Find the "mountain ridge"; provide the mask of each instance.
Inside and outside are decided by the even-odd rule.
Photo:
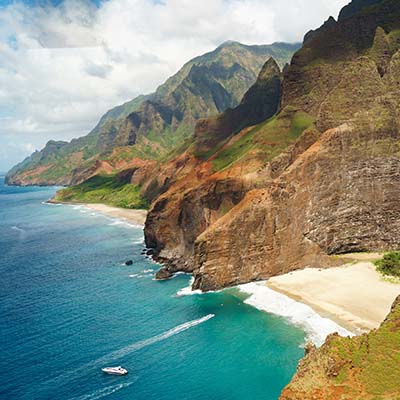
[[[161,85],[152,94],[139,96],[132,100],[110,110],[102,117],[94,129],[86,136],[73,140],[62,148],[58,153],[51,141],[47,149],[35,153],[11,169],[7,176],[7,184],[26,185],[34,184],[41,185],[68,185],[78,183],[102,171],[95,167],[98,159],[106,161],[114,147],[129,147],[121,150],[121,154],[127,154],[124,160],[129,161],[129,157],[155,159],[169,151],[191,134],[196,118],[219,112],[238,103],[243,94],[254,81],[263,63],[272,52],[282,66],[288,62],[293,52],[300,45],[279,43],[270,45],[249,46],[234,42],[223,44],[213,51],[189,61],[174,75]],[[138,137],[149,136],[143,143],[136,143]]]

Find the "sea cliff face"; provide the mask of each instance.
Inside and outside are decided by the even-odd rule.
[[[378,329],[358,337],[344,338],[336,334],[329,336],[326,342],[321,348],[317,349],[312,345],[307,348],[306,355],[300,362],[297,372],[291,382],[282,392],[279,400],[338,400],[351,399],[376,400],[380,399],[390,400],[399,398],[399,391],[398,378],[400,374],[400,364],[398,360],[400,356],[400,296],[394,303],[388,316]]]
[[[321,28],[306,35],[304,45],[294,56],[290,66],[284,70],[278,115],[252,128],[246,121],[238,131],[225,132],[224,115],[198,124],[196,134],[197,157],[204,160],[201,165],[204,171],[208,165],[219,173],[213,177],[230,177],[228,186],[235,189],[221,190],[221,199],[214,190],[213,204],[221,204],[229,198],[230,206],[208,218],[210,206],[201,199],[208,198],[214,186],[205,184],[211,175],[197,175],[195,192],[201,190],[201,197],[191,194],[192,189],[178,183],[153,203],[146,226],[147,243],[155,247],[162,260],[178,261],[181,269],[193,271],[195,289],[211,290],[265,278],[299,268],[332,263],[328,255],[350,251],[381,250],[399,247],[400,210],[396,201],[399,195],[398,184],[400,178],[399,133],[400,19],[400,5],[396,0],[377,1],[366,8],[357,3],[348,8],[337,21],[331,18]],[[188,232],[179,221],[191,226]],[[173,201],[180,196],[186,201]]]

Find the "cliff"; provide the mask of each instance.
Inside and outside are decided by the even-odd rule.
[[[389,315],[378,329],[358,337],[348,338],[341,337],[336,334],[329,336],[325,344],[319,350],[312,346],[308,347],[306,356],[301,360],[296,373],[290,384],[282,392],[279,400],[333,400],[356,399],[364,400],[393,399],[398,399],[400,395],[400,389],[398,379],[400,375],[400,296],[395,302]]]
[[[269,173],[255,174],[265,163],[265,159],[272,158],[274,154],[285,148],[299,137],[303,130],[312,123],[311,119],[295,110],[285,110],[278,119],[272,117],[279,106],[282,75],[274,59],[269,59],[263,67],[256,82],[247,92],[238,106],[215,117],[199,121],[196,126],[193,145],[182,155],[173,160],[169,165],[171,174],[167,190],[156,199],[149,210],[145,228],[146,244],[153,248],[157,259],[167,263],[170,272],[180,269],[192,272],[195,239],[207,228],[215,223],[233,207],[242,201],[247,191],[263,185],[269,178]],[[276,140],[275,129],[283,132],[288,136],[275,145],[272,154],[267,146]],[[165,169],[161,169],[160,177],[166,175]],[[265,119],[269,119],[267,123],[257,124]]]
[[[355,251],[375,251],[399,248],[399,228],[398,183],[400,175],[399,143],[400,3],[393,0],[381,0],[364,6],[359,2],[352,3],[336,22],[332,17],[319,29],[306,35],[303,47],[295,54],[289,67],[285,69],[278,114],[254,127],[249,126],[239,132],[233,127],[231,134],[224,114],[205,122],[201,121],[196,128],[194,153],[202,162],[191,187],[179,181],[152,204],[145,230],[147,244],[155,247],[158,258],[174,265],[168,268],[194,271],[194,289],[211,290],[268,277],[306,266],[329,265],[332,260],[327,255]],[[252,124],[240,116],[243,125],[231,118],[232,127]],[[269,99],[274,98],[268,90],[263,91]],[[218,182],[218,190],[209,182]]]
[[[260,69],[267,58],[273,55],[281,66],[287,63],[298,46],[282,43],[277,43],[270,45],[248,46],[235,42],[226,42],[211,52],[196,58],[187,63],[152,94],[138,97],[107,112],[89,135],[63,144],[62,148],[54,149],[54,142],[49,142],[43,150],[38,151],[16,166],[7,174],[6,183],[18,185],[73,185],[78,184],[95,175],[103,173],[115,173],[127,168],[138,167],[137,160],[156,160],[166,157],[171,150],[183,145],[193,133],[193,128],[197,119],[221,112],[228,108],[237,106],[243,95],[254,82]]]

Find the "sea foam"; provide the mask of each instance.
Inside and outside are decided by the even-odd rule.
[[[296,301],[286,296],[267,287],[264,281],[256,283],[251,283],[238,286],[241,291],[251,295],[245,301],[245,303],[266,312],[280,316],[285,318],[295,325],[300,327],[308,333],[307,340],[311,341],[318,346],[322,345],[329,334],[337,332],[342,336],[353,336],[353,334],[330,319],[322,317],[309,306],[305,304]]]
[[[194,277],[191,277],[190,281],[188,286],[181,289],[177,291],[176,296],[179,297],[185,296],[198,294],[202,294],[203,292],[200,290],[194,290],[193,291],[192,286],[194,282]]]

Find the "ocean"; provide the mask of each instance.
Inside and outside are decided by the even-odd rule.
[[[140,255],[144,246],[142,228],[98,214],[81,206],[51,205],[43,203],[54,194],[56,188],[32,188],[6,187],[2,177],[0,183],[0,369],[0,398],[6,400],[93,400],[97,399],[122,400],[224,400],[276,400],[284,386],[289,382],[304,351],[303,347],[307,334],[300,326],[290,323],[288,319],[261,311],[244,301],[250,296],[236,288],[205,294],[177,295],[190,284],[190,276],[182,274],[168,281],[159,282],[152,279],[158,265]],[[101,367],[119,365],[128,369],[130,374],[120,377],[101,373]],[[133,266],[123,265],[127,259],[133,259]]]

